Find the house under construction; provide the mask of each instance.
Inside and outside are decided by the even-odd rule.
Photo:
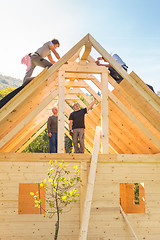
[[[73,207],[71,211],[62,215],[60,227],[59,240],[124,240],[141,239],[159,240],[160,232],[160,154],[160,98],[132,71],[129,75],[91,35],[89,33],[49,69],[46,68],[0,110],[0,222],[0,240],[46,240],[53,239],[54,231],[54,219],[43,218],[38,209],[33,207],[32,198],[29,193],[37,188],[37,184],[44,179],[49,166],[48,161],[54,160],[67,162],[71,169],[76,164],[81,171],[81,177],[82,181],[78,188],[80,195],[80,199]],[[64,137],[66,133],[69,137],[68,118],[72,110],[71,106],[75,101],[84,109],[91,101],[86,92],[93,96],[97,100],[92,110],[85,117],[85,154],[66,154],[64,147]],[[59,112],[58,121],[58,154],[42,153],[21,153],[46,127],[46,123],[52,108],[58,103]],[[92,55],[92,47],[123,77],[123,81],[119,84],[111,77],[108,69],[103,66],[97,66]],[[138,204],[135,200],[135,183],[139,185]],[[99,95],[95,89],[99,91]]]

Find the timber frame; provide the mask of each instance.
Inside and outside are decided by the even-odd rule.
[[[37,183],[39,180],[38,176],[34,176],[34,172],[37,174],[34,164],[38,169],[38,164],[43,168],[50,159],[54,159],[60,161],[64,160],[72,165],[74,162],[80,164],[82,182],[80,186],[80,198],[78,234],[74,234],[75,238],[70,237],[66,238],[65,232],[61,234],[62,239],[86,240],[109,239],[105,231],[97,230],[99,235],[94,237],[90,229],[90,222],[94,232],[93,216],[99,208],[103,211],[113,211],[111,215],[113,217],[112,221],[119,219],[121,228],[124,228],[122,215],[127,224],[127,230],[125,226],[125,234],[121,229],[117,230],[122,236],[116,235],[113,231],[111,235],[111,239],[134,239],[138,239],[136,232],[144,239],[148,239],[145,231],[142,235],[131,217],[126,215],[119,203],[119,183],[125,183],[129,181],[132,183],[141,182],[145,179],[145,184],[154,182],[155,186],[159,178],[157,177],[160,171],[160,98],[148,88],[148,87],[133,71],[129,74],[122,68],[100,44],[89,34],[88,34],[80,41],[49,69],[46,68],[0,110],[0,167],[11,172],[4,176],[9,181],[17,183],[31,180],[25,176],[27,171],[24,167],[26,163],[31,172],[27,173]],[[65,154],[64,143],[64,134],[70,137],[68,124],[70,114],[73,110],[71,106],[75,101],[83,108],[87,107],[92,100],[86,93],[87,91],[97,102],[85,117],[85,154]],[[46,123],[51,111],[52,107],[58,105],[59,110],[58,121],[58,154],[25,154],[21,153],[46,127]],[[119,84],[111,77],[107,68],[96,65],[95,60],[91,55],[92,48],[96,49],[101,56],[113,66],[120,75],[125,79]],[[100,199],[95,197],[94,191],[101,196],[101,194],[96,186],[98,180],[105,197],[106,186],[111,189],[110,194],[114,193],[113,200],[108,194],[105,202]],[[154,209],[149,207],[146,211],[148,215],[141,218],[150,224],[150,217],[155,220]],[[17,168],[21,166],[23,174],[17,176],[16,181],[12,175],[12,169]],[[13,234],[8,236],[13,240],[18,239],[13,230]],[[139,170],[134,172],[135,176],[132,176],[131,166]],[[160,201],[160,195],[154,196],[153,201]],[[30,234],[24,239],[28,240],[32,238],[34,234]],[[2,183],[8,195],[5,179]],[[159,224],[157,223],[157,230],[159,238]],[[16,235],[21,239],[25,234]],[[105,216],[99,212],[100,216],[105,220]],[[109,226],[114,229],[115,226],[109,223]],[[148,227],[146,232],[153,230]],[[109,176],[103,171],[109,171]],[[145,193],[150,193],[150,187]],[[128,227],[132,231],[128,234]],[[160,239],[155,237],[149,239]],[[108,86],[112,85],[113,90]],[[11,220],[6,218],[6,222]],[[132,227],[129,220],[133,223]],[[99,95],[95,89],[98,89]],[[150,170],[149,165],[153,167]],[[15,191],[12,196],[15,197]],[[7,236],[4,230],[4,236]],[[131,172],[131,176],[127,173]],[[100,227],[100,223],[96,227]],[[40,239],[36,237],[33,239]]]
[[[0,110],[0,152],[20,152],[45,128],[41,128],[46,122],[51,112],[51,108],[56,104],[58,99],[59,111],[59,143],[58,152],[64,152],[64,131],[68,136],[68,117],[72,110],[71,104],[76,101],[82,108],[91,102],[90,98],[86,96],[85,91],[89,92],[96,99],[98,104],[94,106],[92,111],[90,111],[86,117],[86,137],[85,139],[86,151],[92,152],[96,125],[102,127],[102,140],[101,149],[102,153],[137,154],[155,154],[160,152],[160,100],[134,72],[128,74],[89,33],[80,41],[56,63],[49,69],[43,71],[19,93]],[[92,48],[95,48],[104,59],[110,63],[125,79],[119,84],[109,75],[109,71],[105,67],[97,66],[91,55]],[[114,91],[109,91],[108,82],[114,87]],[[99,89],[101,96],[96,93],[94,85]],[[101,76],[101,80],[97,79],[97,74]],[[92,82],[92,87],[89,83]]]

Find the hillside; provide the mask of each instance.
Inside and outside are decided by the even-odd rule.
[[[0,76],[0,89],[6,89],[8,87],[16,88],[22,85],[22,80],[18,79],[8,76],[3,76],[1,73]]]

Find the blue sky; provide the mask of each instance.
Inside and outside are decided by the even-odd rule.
[[[95,39],[110,53],[115,52],[119,54],[129,67],[129,72],[133,70],[147,83],[153,85],[156,91],[160,90],[160,13],[159,15],[160,4],[160,0],[111,0],[101,0],[97,1],[93,0],[80,1],[76,0],[30,0],[26,1],[22,0],[7,0],[0,3],[0,23],[1,37],[0,41],[1,45],[0,72],[1,74],[23,79],[25,72],[25,66],[20,63],[21,58],[26,54],[37,50],[44,42],[49,40],[54,37],[59,39],[61,45],[58,50],[61,56],[62,56],[83,37],[88,33],[92,34]],[[39,69],[33,74],[36,75]],[[94,52],[94,56],[97,56]]]

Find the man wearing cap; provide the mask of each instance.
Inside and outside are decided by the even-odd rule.
[[[97,58],[96,64],[99,66],[103,66],[108,67],[109,72],[110,70],[110,75],[115,79],[117,83],[120,83],[123,79],[123,77],[112,67],[109,63],[105,64],[100,64],[100,60],[104,60],[102,61],[107,62],[103,57],[98,57],[100,58]],[[120,58],[118,54],[111,54],[111,55],[121,66],[122,67],[127,71],[128,66],[126,66],[126,63]]]
[[[84,132],[85,126],[84,119],[85,115],[92,107],[95,103],[96,100],[94,99],[87,108],[80,109],[78,103],[74,103],[73,106],[74,112],[71,113],[69,117],[69,127],[70,135],[72,136],[74,148],[75,153],[84,153]],[[78,143],[79,141],[80,146],[79,148]],[[73,133],[72,131],[73,129]]]

